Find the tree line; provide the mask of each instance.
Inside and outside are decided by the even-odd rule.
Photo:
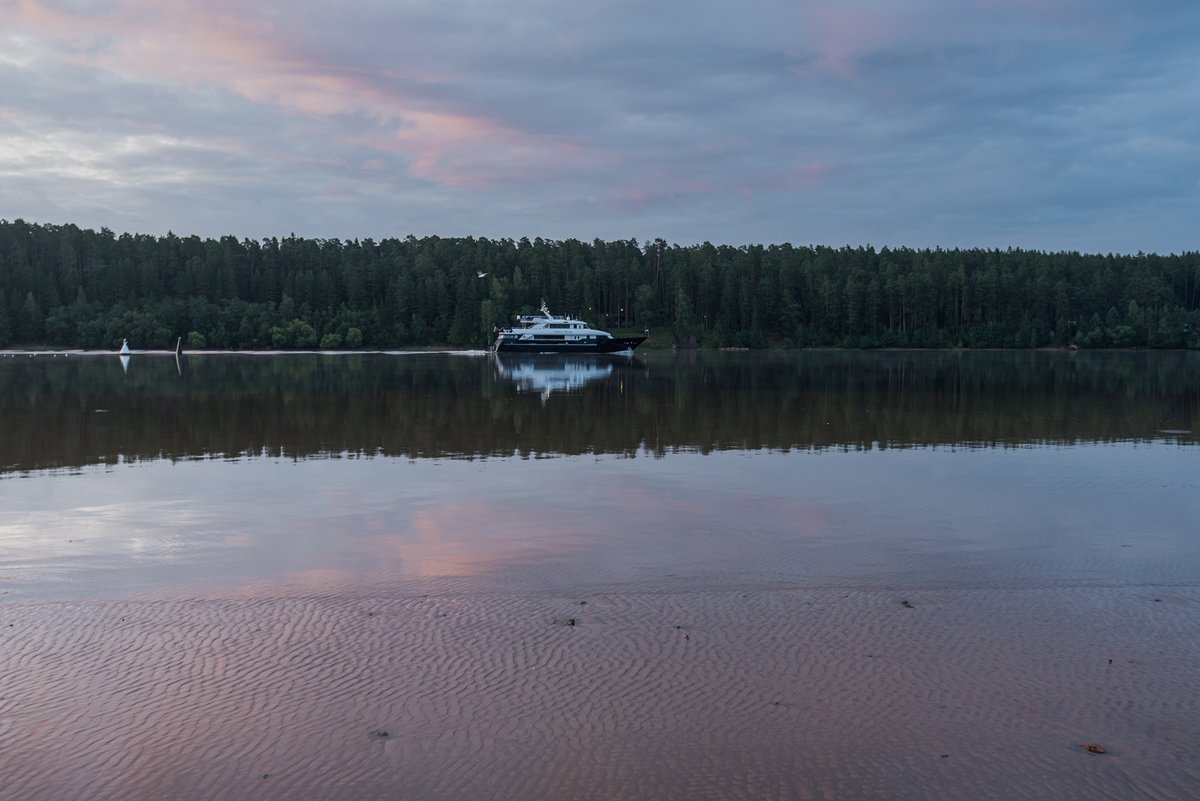
[[[190,349],[485,347],[495,327],[542,305],[616,331],[652,329],[654,342],[711,347],[981,348],[1102,347],[1200,348],[1200,253],[1115,255],[985,249],[929,249],[771,245],[677,245],[658,239],[646,242],[423,237],[351,240],[288,237],[262,240],[138,235],[17,221],[0,220],[0,347],[43,345],[96,349],[115,348],[127,337],[135,348],[169,348],[181,337]]]

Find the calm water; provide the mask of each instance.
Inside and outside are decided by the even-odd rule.
[[[486,354],[226,356],[134,355],[126,372],[115,356],[0,356],[0,797],[31,801],[375,800],[684,801],[779,798],[865,801],[1187,799],[1200,786],[1196,635],[1200,613],[1200,354],[916,353],[649,353],[636,360],[495,360]]]
[[[188,356],[135,355],[125,372],[115,356],[0,357],[0,599],[10,600],[328,592],[343,587],[553,592],[682,586],[1025,587],[1195,584],[1200,573],[1200,354],[1176,353],[648,353],[636,359],[495,358],[484,354]]]

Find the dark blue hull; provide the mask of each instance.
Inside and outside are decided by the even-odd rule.
[[[501,338],[495,343],[494,350],[499,353],[612,353],[635,350],[647,337],[615,337],[594,342],[555,342],[551,341],[533,342],[515,341]]]

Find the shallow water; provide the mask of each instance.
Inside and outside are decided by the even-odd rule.
[[[1189,756],[1200,744],[1195,635],[1200,618],[1200,361],[1195,354],[904,353],[652,354],[636,359],[496,361],[488,355],[134,356],[126,373],[112,356],[0,358],[0,781],[22,799],[89,798],[1182,798],[1200,777]],[[1102,758],[1079,749],[1090,741],[1108,743]]]

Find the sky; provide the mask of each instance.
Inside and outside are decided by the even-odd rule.
[[[128,232],[257,238],[289,235],[346,239],[439,236],[665,240],[676,243],[1022,248],[1092,252],[1191,252],[1200,249],[1200,6],[1196,0],[359,0],[0,0],[0,218]]]

